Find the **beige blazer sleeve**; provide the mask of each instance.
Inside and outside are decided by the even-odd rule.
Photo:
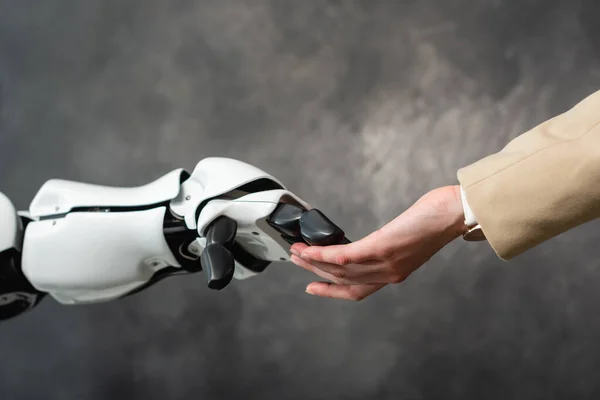
[[[500,151],[459,170],[457,175],[468,202],[489,243],[501,259],[508,260],[570,229],[600,217],[600,90],[585,99],[566,112],[541,124],[516,138]]]

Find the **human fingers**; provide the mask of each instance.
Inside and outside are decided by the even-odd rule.
[[[310,272],[315,274],[320,277],[336,283],[348,285],[358,284],[358,282],[353,282],[349,280],[345,279],[339,278],[328,273],[323,271],[307,262],[294,255],[292,255],[290,259],[294,264]]]
[[[296,249],[300,251],[300,257],[305,260],[323,262],[343,266],[353,263],[359,263],[371,259],[375,259],[379,248],[376,238],[376,233],[374,233],[358,241],[342,245],[297,247]]]
[[[386,264],[379,261],[369,261],[358,264],[351,264],[343,266],[322,262],[311,260],[313,261],[302,260],[305,262],[316,268],[337,278],[343,280],[361,283],[388,283],[393,278],[394,272],[387,267]]]
[[[299,257],[304,250],[309,247],[308,245],[302,242],[298,242],[300,243],[296,243],[291,246],[290,251],[293,254]]]
[[[306,292],[315,296],[347,300],[360,301],[364,299],[384,287],[386,284],[377,284],[355,285],[348,286],[325,282],[314,282],[307,286]]]
[[[349,285],[378,284],[396,283],[397,281],[393,275],[384,270],[379,270],[380,266],[358,265],[354,265],[343,267],[328,264],[320,263],[314,262],[310,263],[296,256],[292,255],[291,260],[293,263],[321,277],[340,284]]]

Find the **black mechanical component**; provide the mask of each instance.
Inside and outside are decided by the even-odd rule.
[[[177,218],[167,211],[163,223],[163,233],[170,249],[182,268],[172,267],[167,267],[159,271],[143,286],[127,294],[129,296],[149,287],[164,279],[172,276],[203,271],[206,275],[208,287],[212,289],[221,290],[231,282],[235,269],[235,259],[246,267],[256,272],[262,272],[269,263],[255,258],[234,242],[237,231],[237,222],[225,216],[217,218],[209,227],[206,232],[206,246],[200,257],[187,249],[198,237],[197,231],[187,228],[184,220]]]
[[[188,272],[197,272],[202,271],[202,267],[199,261],[199,256],[188,251],[189,246],[198,238],[197,231],[188,229],[184,220],[176,218],[166,209],[163,223],[163,234],[171,251],[183,269]],[[157,275],[162,279],[166,277],[164,272]],[[170,273],[166,275],[172,275]]]
[[[181,267],[170,266],[163,268],[158,271],[145,283],[139,287],[127,293],[123,297],[132,296],[150,287],[163,280],[174,276],[200,272],[202,268],[200,261],[200,257],[191,253],[188,249],[192,242],[196,241],[197,235],[195,230],[188,229],[184,220],[176,217],[168,211],[168,204],[165,205],[165,215],[163,221],[163,234],[168,245],[173,255]]]
[[[203,251],[201,257],[201,264],[207,279],[208,287],[216,290],[220,290],[226,287],[232,280],[235,270],[235,260],[231,250],[235,242],[235,238],[237,231],[237,222],[229,217],[221,216],[212,222],[207,229],[206,238],[206,246]]]
[[[206,242],[207,246],[211,244],[216,243],[220,244],[228,248],[234,243],[237,230],[237,222],[230,218],[225,216],[221,216],[212,223],[207,230],[206,238]]]
[[[300,220],[305,210],[301,207],[290,204],[280,203],[266,221],[285,236],[291,238],[298,238],[301,236],[300,227]]]
[[[21,254],[15,249],[11,249],[0,253],[0,320],[5,320],[16,316],[30,310],[38,304],[46,294],[35,289],[28,281],[22,273],[21,268]]]
[[[226,287],[231,281],[234,275],[235,263],[234,257],[230,251],[219,243],[213,243],[205,248],[202,253],[201,260],[203,267],[204,267],[208,286],[211,289],[220,290]]]
[[[292,245],[296,243],[306,243],[301,236],[302,235],[296,236],[288,236],[284,234],[282,234],[282,238],[289,244]]]
[[[327,218],[323,213],[316,209],[314,209],[304,212],[300,220],[300,228],[302,237],[309,245],[324,246],[349,243],[348,239],[346,239],[344,231]]]
[[[237,230],[237,222],[229,217],[221,216],[211,223],[205,233],[206,237],[206,246],[200,257],[187,251],[189,247],[198,237],[197,232],[187,228],[185,221],[173,215],[166,209],[163,225],[163,233],[172,253],[183,268],[169,267],[160,270],[143,286],[126,295],[129,296],[149,287],[166,278],[172,276],[203,271],[206,275],[208,287],[215,290],[222,290],[232,281],[235,270],[235,262],[239,263],[246,268],[257,273],[263,272],[272,262],[258,259],[246,250],[235,241]],[[311,245],[325,245],[350,243],[345,237],[344,232],[319,211],[315,209],[308,211],[298,206],[281,202],[272,214],[268,217],[266,222],[280,233],[283,239],[291,245],[295,243],[302,242]]]
[[[240,245],[238,243],[234,243],[230,249],[234,257],[235,261],[251,271],[258,273],[264,272],[271,263],[270,261],[262,260],[255,257],[247,251]]]
[[[306,210],[296,205],[280,203],[269,217],[266,222],[283,235],[281,236],[287,243],[292,244],[299,242],[303,242],[309,245],[325,246],[339,244],[346,244],[351,242],[345,236],[345,232],[327,218],[322,212],[316,209]]]

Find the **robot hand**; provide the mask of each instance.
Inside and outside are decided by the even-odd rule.
[[[63,304],[79,304],[109,301],[134,294],[169,276],[203,272],[209,289],[222,290],[234,279],[245,279],[263,272],[272,262],[288,262],[290,244],[301,241],[311,245],[331,245],[349,242],[343,231],[320,212],[289,191],[274,177],[255,167],[240,161],[224,158],[207,158],[199,162],[192,173],[178,169],[147,185],[134,188],[117,188],[60,180],[48,180],[38,192],[27,211],[17,212],[10,201],[0,193],[0,320],[13,317],[34,307],[46,294]]]

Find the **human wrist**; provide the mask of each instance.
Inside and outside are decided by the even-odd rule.
[[[447,230],[452,240],[464,234],[468,229],[465,223],[465,216],[460,185],[448,186],[448,205],[447,209],[449,214]]]

